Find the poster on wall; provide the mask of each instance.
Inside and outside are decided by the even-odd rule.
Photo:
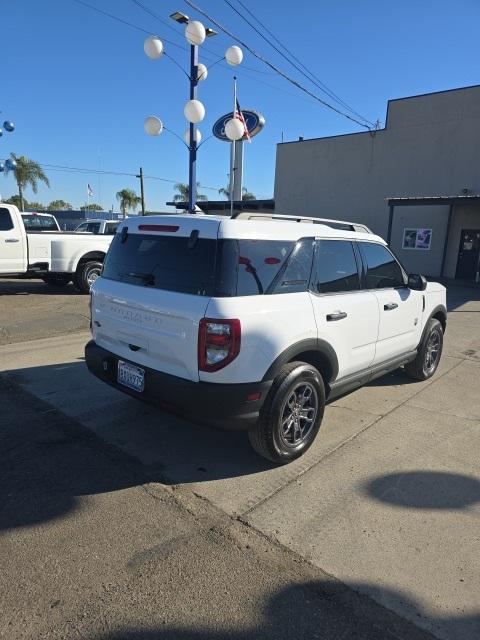
[[[403,241],[402,249],[408,249],[429,250],[431,246],[432,229],[422,228],[404,228]]]

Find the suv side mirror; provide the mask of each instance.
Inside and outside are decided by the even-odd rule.
[[[427,288],[427,282],[426,278],[422,275],[416,274],[410,274],[408,277],[408,281],[407,285],[410,289],[414,290],[423,291]]]

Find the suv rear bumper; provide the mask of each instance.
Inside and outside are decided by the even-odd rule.
[[[202,422],[227,430],[247,430],[256,423],[262,405],[272,383],[272,381],[240,384],[225,384],[201,382],[195,382],[157,371],[142,365],[141,368],[145,370],[145,387],[143,392],[137,392],[117,383],[118,359],[126,360],[104,349],[91,340],[85,347],[85,358],[88,369],[101,380],[121,391],[139,400],[158,405],[164,410],[179,414],[195,422]],[[248,401],[246,396],[258,392],[262,393],[259,400]]]

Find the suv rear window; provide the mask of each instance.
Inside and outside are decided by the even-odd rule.
[[[116,234],[112,242],[104,263],[102,277],[126,283],[189,294],[213,296],[214,291],[214,283],[216,239],[199,239],[195,242],[191,242],[189,237],[176,237],[129,233],[122,241],[122,234]]]
[[[57,225],[53,217],[49,216],[26,215],[22,215],[22,218],[26,232],[27,231],[43,230],[54,231],[58,231]]]
[[[312,242],[248,240],[220,240],[199,238],[191,241],[189,237],[177,237],[141,234],[128,234],[122,243],[122,234],[115,235],[105,261],[102,276],[109,279],[136,285],[190,294],[217,297],[248,296],[275,293],[287,293],[307,290],[312,258]]]

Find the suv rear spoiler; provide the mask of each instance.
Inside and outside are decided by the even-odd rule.
[[[231,217],[236,219],[251,220],[273,221],[277,220],[302,223],[319,224],[325,225],[335,229],[365,233],[374,233],[365,225],[360,223],[314,217],[296,216],[278,214],[262,213],[254,212],[240,211],[233,214]]]

